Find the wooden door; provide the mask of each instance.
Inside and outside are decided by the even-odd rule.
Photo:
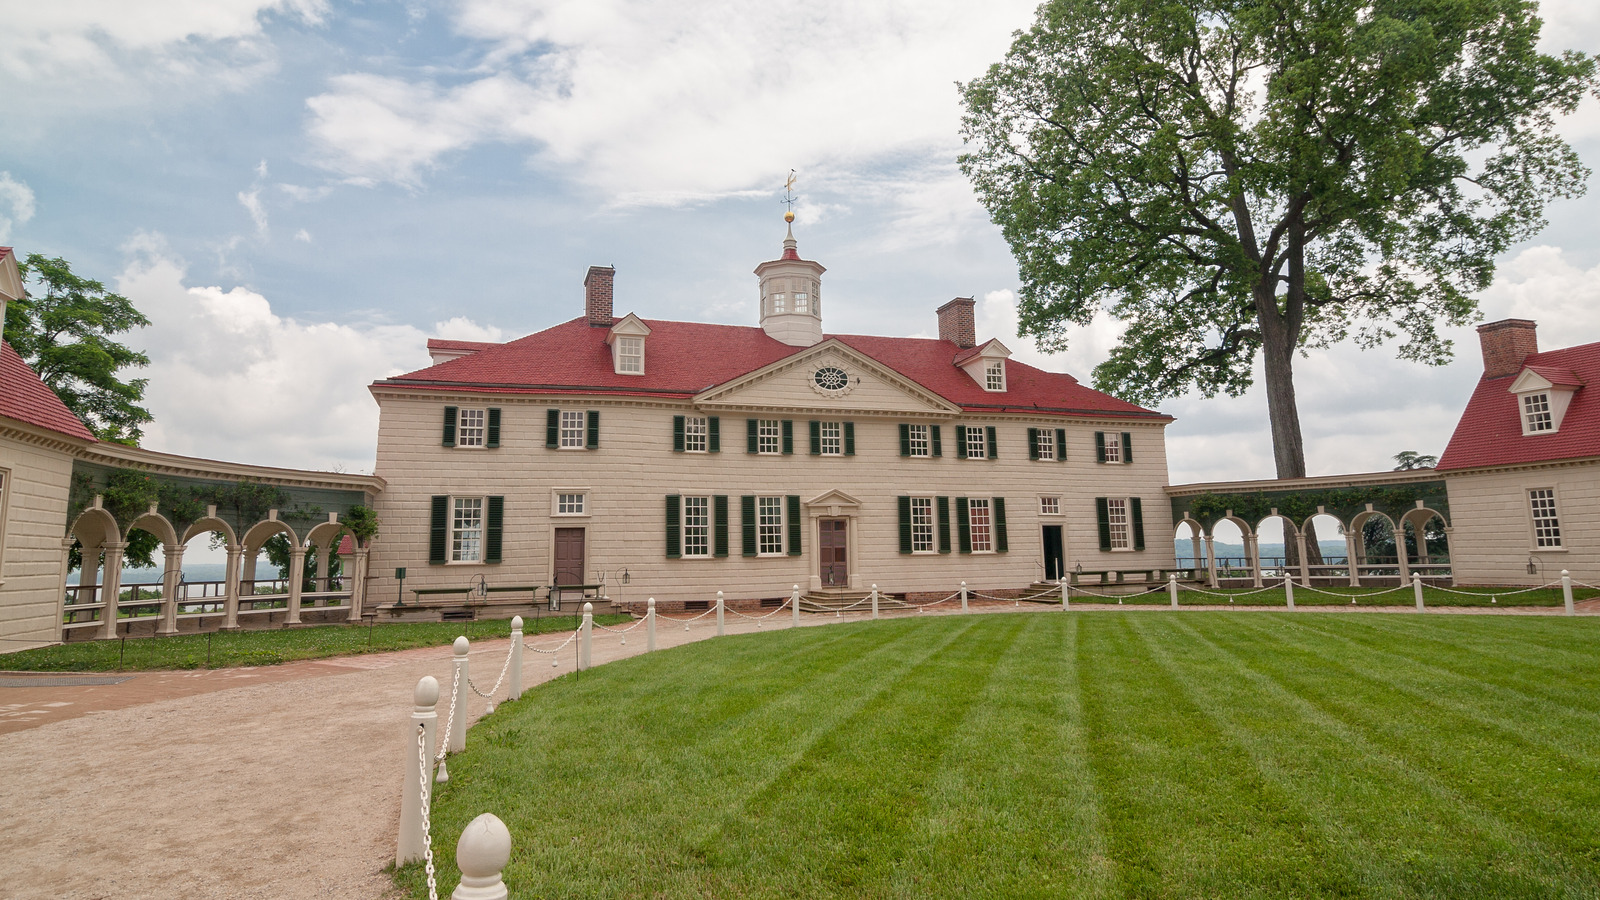
[[[1050,581],[1058,581],[1063,577],[1064,563],[1062,525],[1047,525],[1042,527],[1043,552],[1045,571],[1045,580]]]
[[[821,582],[824,587],[847,587],[849,582],[847,553],[848,539],[848,519],[819,519],[819,549]]]
[[[584,556],[585,528],[556,528],[555,532],[554,545],[554,575],[553,580],[556,585],[577,585],[584,584],[585,563]]]

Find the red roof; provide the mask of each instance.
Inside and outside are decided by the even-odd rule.
[[[1600,400],[1590,388],[1578,387],[1556,432],[1524,436],[1517,397],[1508,390],[1519,374],[1480,380],[1436,469],[1443,471],[1600,456]],[[1595,384],[1600,378],[1600,342],[1536,354],[1527,358],[1524,365],[1557,385]]]
[[[427,342],[428,351],[441,350],[476,351],[500,345],[493,342],[485,342],[437,339],[430,338]]]
[[[615,374],[606,329],[589,326],[586,318],[579,318],[504,344],[491,345],[471,355],[373,383],[377,386],[497,393],[577,393],[686,399],[807,349],[778,342],[758,327],[645,320],[652,333],[646,343],[645,376]],[[993,393],[984,390],[953,362],[962,349],[946,340],[845,335],[828,335],[951,402],[969,409],[1021,411],[1063,415],[1083,414],[1166,419],[1164,415],[1083,386],[1070,375],[1050,373],[1013,360],[1007,362],[1007,392]]]
[[[0,417],[16,420],[72,437],[90,441],[96,440],[93,435],[78,418],[67,409],[58,397],[23,360],[8,343],[0,342]]]

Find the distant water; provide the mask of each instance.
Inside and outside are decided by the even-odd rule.
[[[220,581],[224,579],[226,563],[187,564],[183,571],[185,580],[190,582],[211,581]],[[123,569],[121,583],[124,585],[141,584],[160,584],[162,580],[162,569],[158,566],[150,569]],[[277,568],[258,564],[258,573],[266,577],[276,577]],[[71,586],[79,583],[79,572],[75,571],[69,574],[67,582]]]
[[[1214,545],[1214,552],[1218,558],[1243,558],[1246,554],[1242,545],[1217,541]],[[1324,557],[1332,556],[1343,558],[1346,553],[1346,546],[1343,540],[1323,540],[1318,542]],[[1180,561],[1190,558],[1194,552],[1191,538],[1175,539],[1175,552]],[[1261,556],[1265,558],[1280,558],[1284,556],[1284,545],[1280,543],[1261,543],[1260,548]],[[1204,556],[1204,545],[1202,541],[1200,553]]]

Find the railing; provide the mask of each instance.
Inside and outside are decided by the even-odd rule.
[[[101,614],[104,604],[100,602],[100,585],[76,585],[68,586],[65,597],[63,616],[63,624],[64,628],[83,627],[99,624]]]

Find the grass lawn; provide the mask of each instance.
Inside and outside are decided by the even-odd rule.
[[[463,633],[473,640],[509,637],[510,620],[488,620],[477,622],[377,624],[370,627],[341,625],[128,639],[124,641],[84,641],[0,655],[0,670],[82,672],[212,668],[269,665],[292,661],[446,645]],[[556,615],[525,619],[524,634],[570,631],[577,627],[579,617]],[[596,615],[595,621],[608,626],[632,620],[624,615]]]
[[[1424,606],[1457,607],[1563,607],[1563,596],[1560,587],[1539,589],[1471,587],[1447,590],[1424,585]],[[1297,585],[1295,589],[1296,606],[1382,606],[1415,607],[1415,598],[1411,586],[1402,589],[1340,586],[1319,586],[1311,590]],[[1180,589],[1179,599],[1182,606],[1232,604],[1248,606],[1287,606],[1283,587],[1269,588],[1229,588],[1196,590]],[[1121,598],[1124,605],[1167,605],[1171,602],[1165,585],[1157,585],[1153,592]],[[1070,596],[1073,603],[1116,603],[1117,599],[1074,592]],[[1580,602],[1600,596],[1600,590],[1574,585],[1574,602]],[[1091,585],[1086,590],[1103,594],[1103,588]]]
[[[472,816],[493,811],[508,823],[515,846],[506,877],[514,897],[610,898],[1413,897],[1600,897],[1600,619],[1039,612],[892,620],[721,638],[610,664],[539,687],[475,725],[433,804],[442,897],[456,884],[455,841]],[[420,865],[406,866],[395,877],[410,897],[427,896]]]

